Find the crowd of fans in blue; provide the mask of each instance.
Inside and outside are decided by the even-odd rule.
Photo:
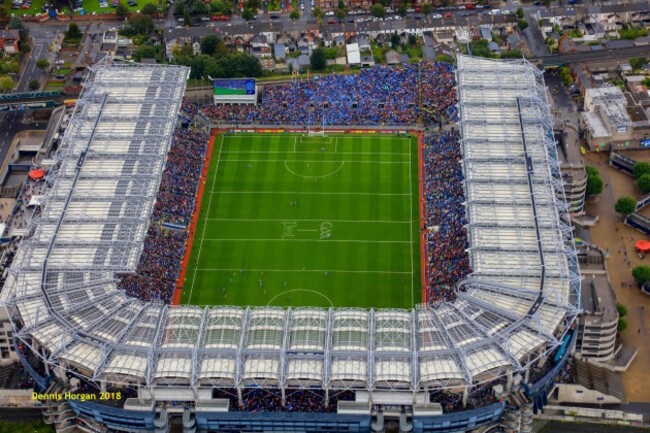
[[[219,122],[234,124],[295,125],[349,125],[364,126],[387,125],[416,125],[421,114],[426,124],[438,120],[455,121],[457,115],[454,68],[451,64],[435,62],[424,62],[420,64],[408,64],[400,67],[377,66],[361,70],[360,74],[350,75],[329,74],[318,79],[295,81],[287,84],[267,86],[261,91],[261,99],[257,105],[243,104],[231,104],[209,105],[202,110],[205,115]],[[420,110],[420,100],[427,109]]]
[[[425,185],[425,233],[427,256],[427,302],[432,303],[453,300],[455,284],[466,277],[470,270],[466,249],[468,245],[464,226],[466,221],[463,205],[464,197],[459,132],[453,131],[425,137],[424,155]]]

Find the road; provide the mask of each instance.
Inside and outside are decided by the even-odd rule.
[[[42,70],[36,67],[36,63],[42,58],[46,58],[52,64],[52,57],[49,51],[49,45],[58,32],[62,31],[67,27],[59,25],[30,25],[30,33],[33,40],[33,45],[30,58],[18,85],[17,92],[23,92],[30,91],[29,86],[29,82],[33,80],[42,80],[47,76]]]
[[[47,122],[40,122],[38,128],[36,128],[35,124],[23,124],[21,120],[25,112],[8,112],[0,116],[0,166],[5,159],[10,148],[11,142],[13,141],[15,134],[22,131],[32,129],[45,129],[47,126]]]

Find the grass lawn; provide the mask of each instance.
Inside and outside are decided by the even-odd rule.
[[[16,422],[0,421],[0,433],[54,433],[55,431],[54,427],[46,424],[42,422]]]
[[[65,82],[54,82],[50,81],[52,82],[48,82],[45,89],[44,88],[45,91],[60,90],[64,88],[65,86]]]
[[[181,304],[212,305],[226,304],[235,305],[390,307],[410,307],[421,301],[420,280],[417,154],[417,139],[384,135],[329,135],[324,138],[303,136],[299,134],[238,134],[221,135],[216,138],[182,297]]]
[[[110,7],[111,0],[106,0],[109,6],[105,8],[101,8],[99,4],[99,0],[84,0],[83,4],[83,8],[86,14],[91,14],[94,12],[97,14],[103,13],[104,14],[110,14],[115,13],[115,8]],[[137,0],[138,4],[137,6],[131,7],[127,5],[128,9],[133,12],[140,11],[148,3],[154,3],[152,4],[157,5],[156,1],[146,0]],[[75,12],[76,15],[80,14],[79,12]]]
[[[11,9],[10,12],[13,15],[19,16],[28,15],[32,16],[41,13],[41,7],[45,4],[45,0],[33,0],[31,7],[28,9]]]

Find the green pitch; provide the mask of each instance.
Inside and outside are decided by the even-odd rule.
[[[387,307],[410,307],[421,301],[420,279],[417,139],[384,135],[329,135],[325,137],[310,137],[299,134],[237,134],[217,135],[181,300],[182,304],[209,305],[235,305]]]

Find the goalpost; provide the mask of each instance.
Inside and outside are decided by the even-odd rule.
[[[325,117],[323,114],[323,118],[322,127],[320,130],[313,130],[311,127],[311,123],[308,119],[307,130],[307,137],[319,137],[324,138],[327,136],[325,132]]]

